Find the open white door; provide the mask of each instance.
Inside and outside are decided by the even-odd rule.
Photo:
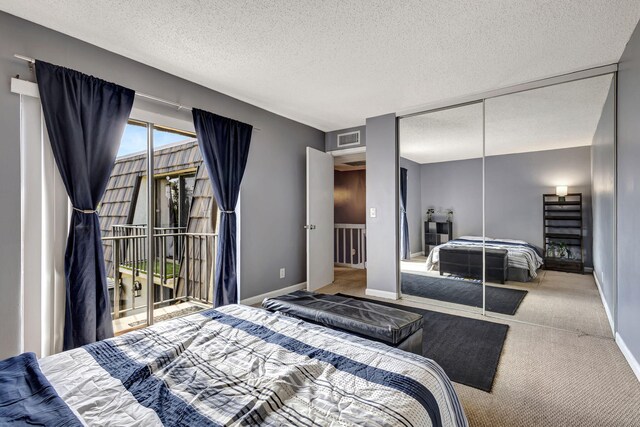
[[[334,226],[334,202],[333,198],[334,184],[334,161],[332,155],[312,148],[307,147],[307,179],[306,183],[307,205],[306,225],[307,233],[307,290],[312,291],[332,283],[334,279],[333,252]]]

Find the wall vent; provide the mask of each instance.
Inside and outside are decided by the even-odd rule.
[[[337,135],[337,147],[344,147],[351,146],[360,145],[360,131],[352,131],[354,132],[343,133]]]

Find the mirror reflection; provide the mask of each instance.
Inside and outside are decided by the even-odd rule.
[[[480,311],[483,303],[482,268],[482,178],[483,134],[482,103],[475,103],[400,119],[399,125],[400,177],[400,240],[401,290],[404,299],[415,299],[428,304],[469,311]]]
[[[614,108],[612,76],[607,75],[542,88],[486,100],[485,180],[486,250],[486,311],[491,314],[562,329],[581,330],[591,334],[607,336],[608,328],[592,272],[608,283],[612,283],[613,226]]]

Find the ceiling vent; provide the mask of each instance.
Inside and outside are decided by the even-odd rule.
[[[343,133],[337,135],[337,147],[346,147],[351,146],[360,145],[360,131],[352,131],[354,132]]]

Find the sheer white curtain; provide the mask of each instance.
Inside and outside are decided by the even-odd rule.
[[[55,163],[45,126],[36,84],[12,78],[12,91],[20,95],[21,208],[21,329],[22,351],[33,351],[39,358],[62,351],[65,308],[65,287],[64,256],[71,209],[67,194]]]

